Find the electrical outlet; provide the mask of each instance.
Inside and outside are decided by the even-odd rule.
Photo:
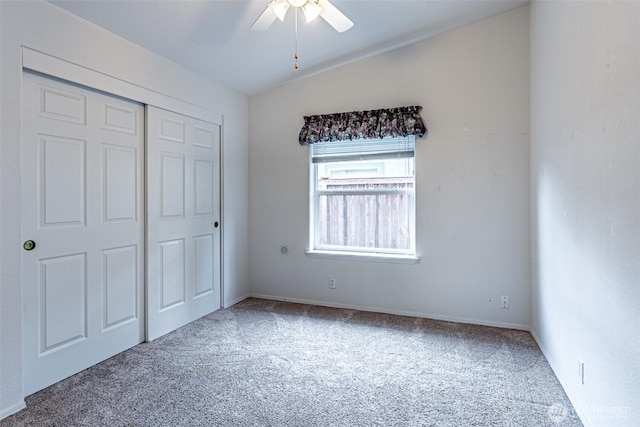
[[[336,289],[336,279],[334,277],[330,277],[329,280],[329,288],[332,289]]]
[[[500,308],[503,309],[509,309],[509,296],[501,296]]]
[[[578,360],[578,375],[580,383],[580,384],[584,385],[584,362],[583,362],[580,360]]]

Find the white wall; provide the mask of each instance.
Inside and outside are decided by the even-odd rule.
[[[530,273],[528,135],[528,68],[529,62],[528,11],[526,7],[440,35],[415,45],[376,56],[250,98],[250,274],[252,295],[353,307],[486,324],[528,328],[530,317]],[[423,105],[422,115],[429,129],[428,138],[416,140],[417,212],[417,251],[422,260],[417,265],[408,265],[308,258],[303,252],[308,247],[309,147],[299,147],[297,140],[304,115],[411,105]],[[511,310],[499,309],[499,295],[511,296]],[[284,257],[278,252],[281,244],[289,244],[290,254]],[[328,289],[328,276],[337,278],[337,290]]]
[[[531,3],[531,167],[533,284],[532,289],[532,330],[549,361],[583,419],[593,426],[636,426],[640,417],[640,105],[640,2],[536,2]],[[578,359],[585,363],[585,383],[581,385],[577,373]]]
[[[146,88],[224,115],[224,238],[225,305],[249,294],[249,283],[246,262],[248,255],[248,171],[248,116],[249,104],[247,98],[190,72],[45,2],[24,2],[0,1],[0,109],[2,113],[0,131],[0,228],[1,232],[0,251],[0,419],[23,406],[22,384],[21,323],[22,309],[20,281],[21,242],[20,229],[20,119],[21,44]]]

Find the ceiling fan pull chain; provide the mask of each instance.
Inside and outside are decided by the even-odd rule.
[[[296,6],[295,11],[294,20],[295,40],[295,52],[294,57],[295,61],[294,66],[295,69],[298,69],[299,65],[298,64],[298,9]]]

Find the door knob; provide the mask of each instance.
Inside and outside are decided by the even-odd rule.
[[[214,227],[217,228],[218,228],[219,224],[218,221],[215,221],[214,223]]]
[[[36,243],[32,240],[28,240],[23,243],[23,248],[28,251],[29,251],[33,250],[36,246]]]

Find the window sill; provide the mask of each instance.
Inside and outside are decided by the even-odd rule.
[[[313,258],[317,258],[341,260],[355,261],[378,262],[405,264],[417,264],[420,260],[420,258],[416,256],[406,255],[381,254],[333,251],[319,250],[305,250],[306,255]]]

